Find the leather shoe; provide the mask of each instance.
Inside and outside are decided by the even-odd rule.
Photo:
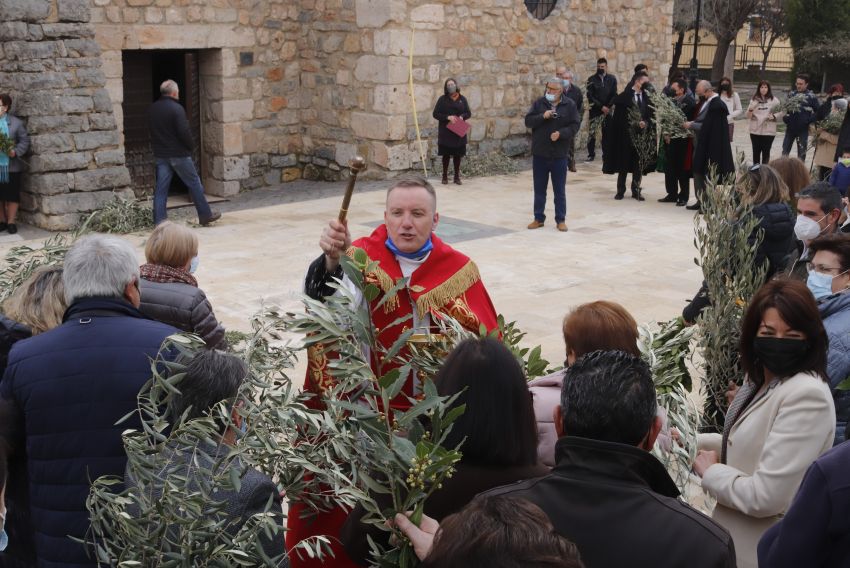
[[[453,181],[454,184],[458,185],[462,185],[462,182],[460,178],[459,177],[455,177]]]
[[[701,211],[701,204],[699,200],[692,205],[685,206],[687,210],[697,211]]]
[[[16,224],[10,222],[7,226],[7,232],[10,234],[16,234],[18,230]]]
[[[201,226],[206,226],[220,219],[222,214],[217,210],[213,210],[208,218],[200,221]]]
[[[575,163],[570,163],[570,165],[568,167],[568,171],[571,172],[577,172],[576,168],[574,164]]]
[[[527,228],[530,229],[536,229],[540,228],[544,226],[544,222],[535,220],[528,224]]]
[[[565,222],[561,222],[557,224],[557,230],[563,232],[567,232],[568,230],[567,226]]]
[[[620,200],[624,199],[624,194],[622,193],[617,193],[614,197],[615,200]]]
[[[687,201],[685,200],[679,200],[675,203],[678,207],[682,207],[687,205]]]
[[[677,198],[673,196],[668,195],[663,198],[659,199],[658,198],[658,202],[663,203],[672,203],[677,201]]]
[[[645,201],[645,198],[641,195],[641,191],[637,190],[632,192],[632,198],[637,200],[640,201]]]

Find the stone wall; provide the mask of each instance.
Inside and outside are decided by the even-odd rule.
[[[110,199],[114,193],[132,195],[129,174],[125,166],[111,101],[106,90],[97,44],[89,21],[89,6],[86,0],[1,0],[0,5],[0,89],[10,92],[13,97],[12,113],[26,118],[32,146],[31,153],[23,158],[29,162],[29,175],[25,176],[21,207],[23,219],[49,229],[67,229],[77,224],[81,212],[91,211]]]

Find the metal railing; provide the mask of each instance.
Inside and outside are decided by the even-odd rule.
[[[760,69],[763,62],[763,54],[758,45],[737,45],[735,49],[735,69],[742,70],[752,68]],[[764,70],[773,71],[792,71],[794,58],[792,48],[784,46],[774,46],[769,53]],[[700,68],[711,68],[717,44],[706,44],[700,43],[697,50],[697,56]],[[682,52],[680,60],[680,67],[687,67],[693,53],[693,43],[685,43],[682,47]]]

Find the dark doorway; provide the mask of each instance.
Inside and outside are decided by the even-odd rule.
[[[159,89],[161,83],[167,79],[174,79],[179,84],[180,102],[186,110],[194,141],[193,158],[200,175],[201,153],[200,87],[198,61],[198,52],[194,50],[128,50],[122,52],[124,100],[123,104],[126,163],[130,173],[134,189],[137,193],[152,194],[155,188],[155,160],[151,149],[147,115],[148,107],[160,96]],[[188,193],[178,176],[174,176],[169,193]]]

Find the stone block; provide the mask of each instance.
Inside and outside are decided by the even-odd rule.
[[[41,26],[44,37],[51,38],[89,38],[94,37],[94,30],[92,26],[79,23],[46,23]]]
[[[296,167],[287,167],[282,170],[282,182],[287,183],[301,178],[302,172],[300,168]]]
[[[156,0],[126,0],[128,6],[137,7],[141,7],[150,6],[154,4]]]
[[[27,24],[24,22],[14,22],[9,21],[0,23],[0,41],[25,40],[29,39],[28,28]]]
[[[4,43],[3,47],[6,59],[25,61],[37,59],[55,59],[59,57],[65,57],[67,52],[61,41],[43,41],[39,42],[17,41],[10,41]]]
[[[87,68],[85,69],[80,69],[76,72],[77,84],[78,87],[100,87],[104,85],[106,81],[106,77],[101,69],[93,68]]]
[[[68,152],[74,150],[73,141],[71,135],[66,133],[51,133],[47,134],[32,135],[30,138],[32,152],[36,154],[44,154]]]
[[[386,56],[364,55],[357,60],[354,72],[354,76],[357,81],[384,84],[404,83],[408,78],[408,62],[406,58],[395,56]]]
[[[373,38],[375,55],[394,55],[407,57],[410,53],[410,30],[403,29],[375,30]],[[437,55],[437,34],[433,31],[417,31],[414,35],[413,56]]]
[[[486,134],[487,124],[484,120],[472,120],[471,123],[471,129],[469,135],[469,139],[472,141],[480,141],[484,139]]]
[[[91,39],[67,39],[63,41],[64,47],[70,57],[98,57],[101,52],[100,45],[95,41]],[[121,49],[123,46],[123,34],[121,32],[120,41],[116,49]]]
[[[426,29],[433,30],[438,30],[444,28],[445,18],[445,13],[443,4],[424,4],[410,10],[410,20],[415,23],[416,30]]]
[[[523,137],[524,138],[513,138],[502,141],[502,150],[504,154],[512,157],[527,154],[530,150],[530,145],[527,138]]]
[[[236,195],[240,192],[240,181],[225,181],[217,179],[207,179],[204,184],[205,186],[205,191],[207,194],[221,197],[228,197]]]
[[[351,112],[351,128],[356,136],[369,139],[378,140],[400,140],[404,139],[406,132],[406,118],[404,115],[396,116],[382,116],[369,113],[355,112]]]
[[[282,179],[282,174],[280,170],[272,169],[274,170],[270,170],[263,175],[263,181],[266,186],[272,186],[280,184]]]
[[[222,153],[226,155],[237,155],[243,153],[243,135],[241,123],[222,124],[223,139],[222,148]]]
[[[108,91],[104,87],[94,92],[92,99],[94,107],[94,110],[100,113],[107,112],[111,112],[113,109],[113,104]]]
[[[28,130],[31,135],[40,133],[53,132],[79,132],[84,129],[84,125],[88,124],[85,117],[77,115],[40,116],[35,114],[28,108],[30,116],[27,126]]]
[[[91,154],[88,152],[70,152],[66,153],[54,153],[35,155],[30,158],[30,171],[35,173],[74,170],[78,170],[87,167],[91,160]]]
[[[294,154],[287,154],[283,155],[275,155],[271,156],[270,161],[271,167],[278,168],[284,168],[289,167],[296,166],[298,162],[297,156]]]
[[[117,146],[120,142],[119,136],[117,130],[101,130],[74,134],[73,135],[74,143],[78,151],[96,149],[108,146]]]
[[[250,177],[250,160],[248,156],[217,156],[213,158],[213,176],[218,179],[226,181],[230,181],[244,179]]]
[[[125,153],[121,150],[105,150],[94,153],[95,162],[99,167],[123,165],[125,164]]]
[[[44,20],[49,16],[51,8],[51,0],[2,0],[0,3],[0,22],[16,21],[39,22]]]
[[[357,146],[349,143],[337,142],[335,146],[335,151],[334,160],[339,164],[343,166],[347,166],[350,160],[356,156],[358,152]]]
[[[59,98],[59,108],[62,112],[71,113],[80,113],[91,112],[94,108],[94,103],[91,96],[63,96]]]
[[[241,100],[227,100],[211,105],[212,112],[214,119],[224,122],[237,122],[251,120],[254,116],[254,101],[251,99],[243,99]]]
[[[46,215],[60,215],[93,211],[100,208],[113,198],[114,192],[108,189],[108,191],[86,192],[77,192],[62,194],[40,196],[37,200],[37,205],[38,211]]]
[[[164,19],[164,14],[162,10],[158,8],[154,7],[145,8],[144,16],[145,23],[150,24],[157,24],[161,23]]]
[[[405,84],[398,85],[379,85],[375,87],[373,98],[373,111],[389,114],[407,114],[411,112],[413,101],[410,96],[409,86]],[[414,84],[414,92],[417,112],[427,111],[431,109],[435,98],[435,88],[431,85]],[[473,106],[470,99],[470,106],[475,109],[481,106]]]
[[[50,231],[66,231],[74,229],[80,223],[81,213],[74,213],[63,215],[46,215],[40,212],[33,212],[22,216],[24,220],[43,229]]]
[[[24,191],[37,194],[46,195],[50,195],[68,192],[73,189],[74,178],[72,173],[53,173],[51,174],[36,174],[28,175],[23,177],[23,185]]]
[[[75,172],[74,179],[75,190],[84,192],[124,187],[132,185],[129,173],[126,167],[120,166],[109,167]]]
[[[66,22],[88,22],[90,18],[89,0],[57,0],[57,8],[59,20]]]
[[[88,116],[92,130],[110,130],[116,128],[116,122],[113,114],[109,113],[93,113]]]
[[[401,23],[405,21],[406,15],[406,3],[395,0],[355,0],[355,11],[356,25],[361,28],[381,28],[390,21]]]
[[[410,168],[411,162],[411,156],[407,144],[400,144],[392,146],[382,142],[371,142],[371,161],[383,168],[391,170],[405,170]]]

